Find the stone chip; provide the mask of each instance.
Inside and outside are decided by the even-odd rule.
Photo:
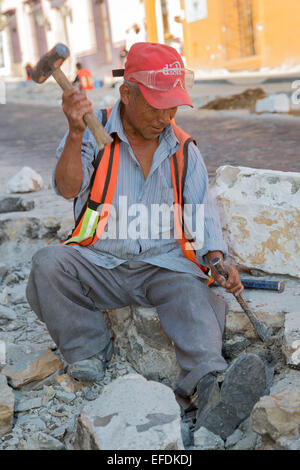
[[[2,371],[2,374],[6,376],[10,385],[16,388],[22,387],[22,386],[35,381],[39,381],[49,376],[63,367],[63,364],[51,350],[46,350],[31,354],[22,360],[13,365],[6,365]]]

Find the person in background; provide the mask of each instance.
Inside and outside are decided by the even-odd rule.
[[[88,68],[83,68],[82,64],[78,62],[76,65],[77,70],[77,74],[74,81],[73,80],[73,84],[78,84],[80,90],[90,90],[94,89],[94,81],[91,72]]]
[[[32,72],[33,68],[32,68],[31,64],[27,63],[29,64],[26,64],[25,69],[26,73],[26,77],[27,81],[30,81],[31,79]]]

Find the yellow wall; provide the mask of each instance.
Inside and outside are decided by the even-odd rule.
[[[200,66],[204,66],[209,64],[215,67],[220,66],[223,62],[224,58],[224,54],[221,48],[222,44],[221,15],[220,0],[208,0],[208,17],[203,20],[191,23],[183,22],[184,40],[184,47],[183,52],[186,58],[188,65],[195,67]]]
[[[152,42],[157,42],[158,40],[157,30],[156,23],[155,2],[155,0],[144,0],[145,13],[146,23],[147,37],[147,41]]]
[[[228,7],[233,0],[207,0],[208,10],[208,18],[197,22],[188,24],[184,21],[184,50],[188,64],[193,67],[210,68],[224,67],[231,70],[248,69],[258,69],[262,67],[275,67],[283,64],[296,65],[300,63],[300,0],[253,0],[253,20],[256,55],[251,57],[237,58],[232,58],[226,47],[226,35],[224,28],[226,21],[226,13],[228,16]]]
[[[232,44],[238,41],[234,23],[238,24],[238,19],[235,14],[230,15],[230,6],[237,0],[207,0],[208,18],[192,23],[183,22],[184,42],[183,52],[189,66],[195,68],[206,68],[211,69],[226,68],[230,70],[255,69],[262,67],[278,67],[284,64],[297,66],[300,62],[300,0],[252,0],[253,10],[253,20],[255,51],[255,55],[241,58]],[[155,0],[144,0],[145,5],[148,39],[150,41],[157,42],[157,35],[155,15]],[[228,43],[228,29],[226,34],[225,27],[227,21],[231,21],[231,35],[232,41]],[[185,0],[180,0],[183,9]]]
[[[263,65],[271,67],[279,66],[283,63],[290,65],[299,65],[300,61],[300,0],[261,0],[262,4],[262,19],[263,29],[262,33],[263,41],[262,57]]]

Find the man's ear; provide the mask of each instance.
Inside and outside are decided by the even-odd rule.
[[[121,100],[124,105],[128,105],[130,101],[131,90],[130,89],[129,85],[125,83],[123,83],[120,87],[119,89],[120,95]]]

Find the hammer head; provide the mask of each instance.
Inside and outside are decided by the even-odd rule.
[[[61,67],[66,58],[68,58],[70,54],[68,47],[63,44],[57,44],[47,53],[40,59],[36,66],[33,70],[32,74],[32,78],[35,82],[40,84],[44,82],[52,75],[54,71]]]

